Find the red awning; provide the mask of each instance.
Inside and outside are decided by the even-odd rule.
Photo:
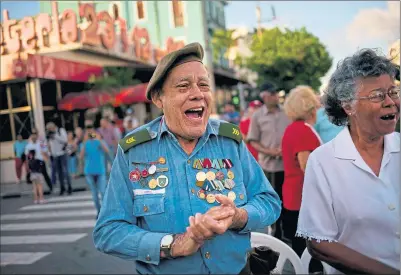
[[[84,110],[86,109],[99,107],[110,102],[113,98],[111,94],[103,92],[89,91],[88,92],[74,93],[70,93],[68,94],[58,102],[58,109],[65,111]]]
[[[115,94],[115,96],[113,100],[113,104],[115,107],[119,106],[122,104],[128,105],[134,103],[147,102],[145,103],[152,102],[146,98],[146,90],[148,83],[144,83],[133,86],[125,87]]]

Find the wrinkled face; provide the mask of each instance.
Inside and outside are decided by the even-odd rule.
[[[191,61],[180,65],[172,69],[164,82],[162,87],[163,93],[158,98],[155,94],[152,99],[155,104],[158,108],[163,109],[165,119],[170,131],[182,138],[189,140],[197,139],[203,135],[206,129],[208,121],[211,111],[212,97],[208,73],[203,64],[199,62]]]
[[[279,98],[278,93],[273,93],[266,91],[265,91],[263,96],[263,100],[265,104],[268,108],[271,107],[275,107],[277,106],[279,102]]]
[[[359,128],[373,136],[382,136],[391,133],[395,130],[396,124],[399,118],[400,113],[400,98],[393,99],[386,95],[384,101],[380,102],[373,102],[368,99],[361,99],[356,101],[355,111],[350,120],[355,123]],[[377,94],[377,92],[388,92],[395,89],[399,89],[389,75],[380,75],[382,76],[359,79],[357,83],[361,90],[357,93],[357,98],[371,96]]]

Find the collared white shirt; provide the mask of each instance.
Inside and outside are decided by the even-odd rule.
[[[351,138],[348,127],[345,127],[336,138],[315,150],[309,157],[305,173],[302,201],[298,223],[297,235],[318,240],[336,241],[369,257],[377,260],[396,269],[400,269],[400,233],[399,206],[401,173],[400,134],[395,132],[384,137],[384,152],[379,177],[375,175],[359,154]],[[341,273],[332,268],[329,273]]]
[[[65,129],[63,128],[57,128],[56,130],[53,138],[48,140],[49,148],[50,146],[50,152],[53,157],[58,157],[66,154],[66,152],[64,149],[68,141],[67,137],[67,133]]]
[[[28,157],[29,151],[34,150],[35,150],[35,158],[39,160],[44,160],[42,152],[43,153],[48,153],[46,145],[38,140],[35,143],[30,140],[25,148],[25,153]]]

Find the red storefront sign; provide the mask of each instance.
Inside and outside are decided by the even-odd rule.
[[[29,55],[27,60],[16,60],[13,65],[13,71],[14,75],[20,78],[24,77],[41,78],[55,80],[61,80],[77,82],[87,82],[92,77],[102,75],[102,67],[77,62],[69,61],[51,57],[38,55]]]

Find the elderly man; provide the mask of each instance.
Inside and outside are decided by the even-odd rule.
[[[279,98],[277,89],[270,83],[265,83],[260,87],[261,93],[260,95],[265,105],[255,112],[251,120],[249,132],[247,138],[251,145],[259,152],[258,157],[258,161],[262,168],[266,176],[271,183],[281,199],[282,199],[282,187],[284,180],[284,170],[281,152],[281,141],[285,130],[290,123],[289,119],[282,108],[279,104]],[[276,223],[274,236],[280,239],[282,238],[281,216]]]
[[[136,129],[120,141],[105,197],[94,231],[94,242],[98,250],[126,259],[135,261],[138,274],[248,274],[247,253],[250,249],[250,232],[274,223],[278,217],[281,209],[281,202],[243,141],[237,126],[225,122],[209,119],[212,105],[212,94],[208,72],[202,62],[203,50],[200,44],[193,43],[164,57],[158,65],[148,85],[147,96],[159,108],[163,110],[164,116]]]

